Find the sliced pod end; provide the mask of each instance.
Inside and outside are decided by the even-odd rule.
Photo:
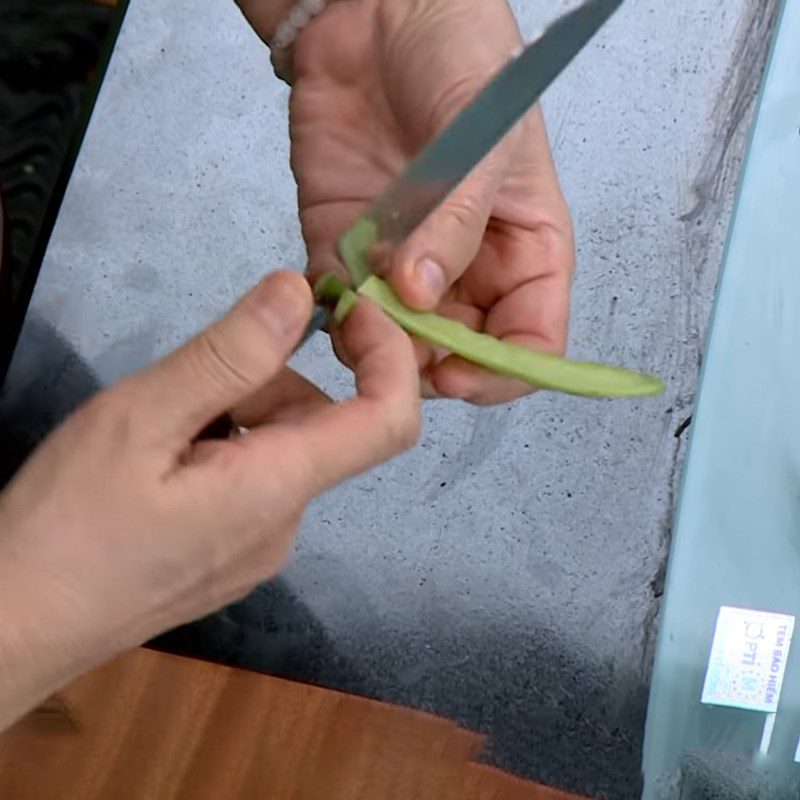
[[[344,321],[357,302],[358,296],[351,289],[346,289],[340,297],[335,307],[333,315],[334,321],[337,326],[342,325]]]
[[[377,242],[379,233],[378,225],[374,220],[365,217],[360,219],[340,237],[338,246],[339,254],[349,273],[355,287],[360,287],[372,274],[372,270],[369,260],[369,253]]]
[[[348,291],[348,287],[340,277],[334,273],[327,273],[314,285],[314,293],[315,297],[320,303],[329,304],[333,304],[337,302],[344,292]]]
[[[341,325],[357,301],[357,296],[336,273],[327,273],[314,285],[314,295],[318,302],[334,308],[333,318],[335,325]]]

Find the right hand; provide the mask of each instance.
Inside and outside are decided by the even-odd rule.
[[[292,165],[298,184],[301,223],[308,248],[310,273],[317,277],[338,267],[336,240],[428,142],[436,138],[524,43],[507,0],[336,0],[301,32],[294,46],[294,82],[290,104]],[[415,233],[399,246],[377,255],[375,269],[388,278],[405,303],[413,308],[436,311],[492,336],[536,350],[563,354],[567,341],[571,277],[574,266],[572,225],[553,161],[540,108],[532,110]],[[425,396],[456,398],[483,405],[509,402],[532,391],[528,384],[486,370],[419,340],[417,350]],[[258,30],[263,31],[257,10],[270,6],[261,0],[242,3]]]
[[[0,500],[0,679],[12,697],[5,697],[19,713],[79,673],[167,629],[205,615],[241,597],[281,567],[307,502],[332,486],[402,451],[414,442],[419,429],[419,383],[411,340],[371,303],[361,300],[337,335],[356,377],[357,397],[336,405],[284,366],[310,318],[312,299],[306,280],[289,272],[268,277],[221,320],[157,365],[98,395],[53,434],[20,472]],[[251,432],[232,440],[195,442],[198,432],[227,410]]]

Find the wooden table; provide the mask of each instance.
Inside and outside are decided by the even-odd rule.
[[[58,797],[85,800],[135,800],[268,798],[272,800],[563,800],[578,800],[574,796],[519,780],[475,761],[483,747],[483,738],[446,720],[391,705],[253,673],[139,649],[83,677],[0,737],[0,799],[47,800]]]

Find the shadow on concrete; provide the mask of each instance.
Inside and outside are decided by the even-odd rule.
[[[31,312],[22,331],[16,353],[0,395],[0,486],[4,485],[38,444],[73,411],[98,390],[99,384],[91,370],[50,324]]]
[[[149,644],[152,648],[262,672],[422,709],[450,718],[489,737],[485,759],[518,774],[595,797],[631,800],[640,796],[641,735],[630,738],[630,730],[643,731],[648,689],[634,671],[623,675],[594,660],[590,652],[577,652],[579,644],[564,642],[546,628],[514,629],[496,618],[469,621],[463,627],[431,631],[433,646],[423,647],[416,641],[403,641],[377,627],[362,652],[345,653],[284,579],[279,578],[261,586],[243,601],[213,615],[160,636]],[[50,325],[33,315],[28,319],[0,401],[0,480],[6,482],[24,459],[67,415],[100,388],[94,374]]]
[[[361,652],[343,653],[313,614],[283,579],[276,579],[224,611],[165,635],[150,644],[158,649],[276,675],[427,711],[453,720],[488,737],[483,759],[519,775],[580,793],[588,797],[636,800],[641,796],[641,754],[648,690],[634,670],[622,675],[609,666],[593,662],[590,652],[578,653],[550,631],[539,629],[523,632],[498,625],[497,620],[473,621],[468,628],[431,635],[434,645],[423,648],[413,641],[392,640],[379,628]],[[630,730],[640,733],[631,739]]]

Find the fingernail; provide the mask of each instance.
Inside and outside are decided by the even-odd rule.
[[[270,324],[276,328],[278,332],[284,335],[291,335],[296,333],[305,326],[308,318],[310,302],[309,298],[310,290],[304,282],[293,276],[285,275],[276,275],[269,278],[264,282],[261,296],[262,300],[261,307]]]
[[[421,292],[428,301],[433,304],[438,302],[445,289],[446,284],[445,273],[441,266],[430,258],[424,258],[416,264],[414,277]]]

